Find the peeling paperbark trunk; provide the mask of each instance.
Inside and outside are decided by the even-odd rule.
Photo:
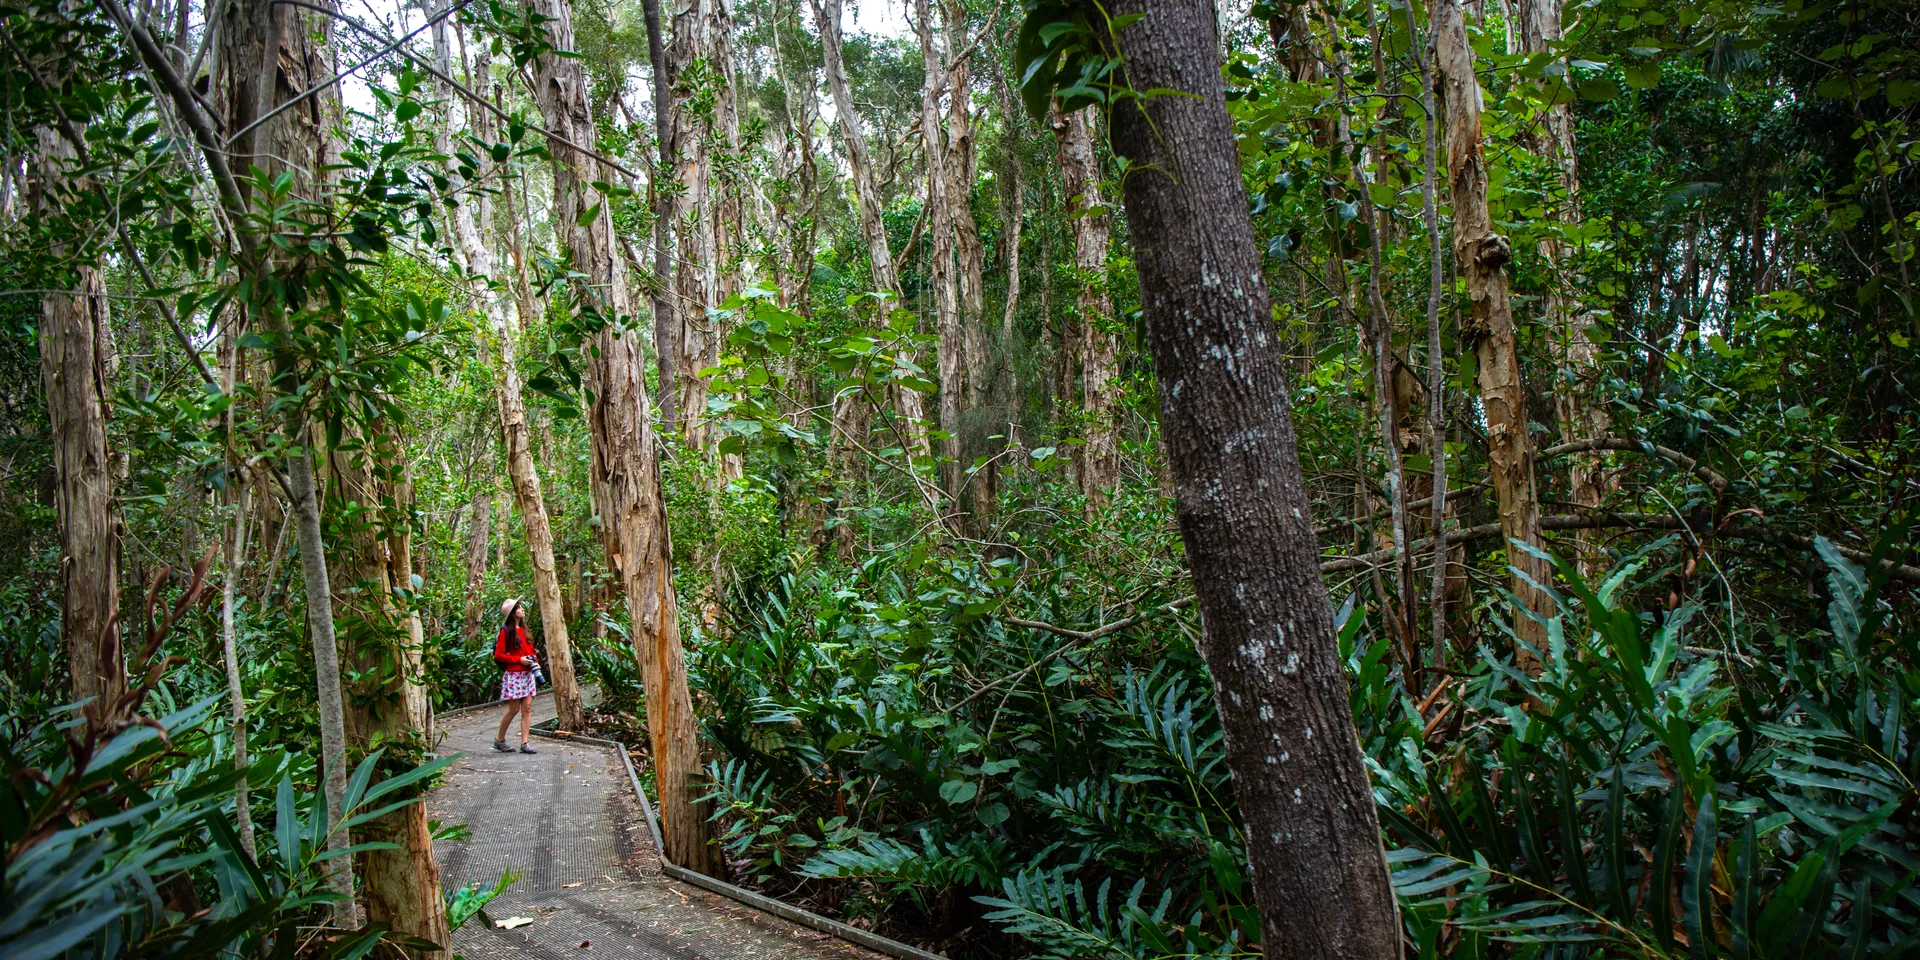
[[[1588,315],[1578,297],[1578,278],[1571,273],[1571,252],[1557,237],[1545,237],[1538,250],[1549,266],[1551,281],[1546,298],[1546,325],[1557,368],[1554,384],[1555,411],[1563,443],[1607,436],[1612,423],[1604,408],[1592,405],[1592,394],[1603,373],[1598,366],[1599,347],[1587,333]],[[1528,146],[1555,163],[1565,201],[1549,208],[1549,218],[1561,223],[1577,224],[1582,220],[1575,136],[1570,104],[1558,102],[1547,107],[1540,127]],[[1562,38],[1563,0],[1518,0],[1520,52],[1527,55],[1551,54]],[[1598,508],[1615,487],[1602,453],[1582,453],[1569,458],[1568,476],[1571,501],[1581,507]],[[1589,537],[1577,538],[1580,568],[1585,577],[1603,573],[1607,563],[1605,551]]]
[[[985,405],[993,385],[988,346],[990,332],[985,319],[985,244],[971,209],[971,192],[976,176],[976,146],[971,120],[971,82],[970,57],[963,57],[948,64],[947,162],[941,167],[947,179],[946,198],[954,245],[955,275],[963,354],[961,416],[953,428],[958,437],[955,471],[960,476],[961,497],[973,529],[985,532],[993,510],[997,484],[996,468],[986,436],[993,432],[978,413]],[[943,3],[947,56],[954,57],[968,48],[965,8],[960,2]],[[970,469],[975,461],[985,459],[979,470]]]
[[[117,616],[121,528],[114,507],[114,475],[108,447],[108,424],[115,358],[104,282],[98,267],[85,265],[74,268],[68,293],[44,295],[40,333],[41,372],[51,429],[60,546],[59,576],[62,586],[62,636],[68,659],[73,699],[98,698],[92,710],[124,693],[124,671],[119,664],[119,646],[108,633]],[[39,151],[32,203],[43,210],[58,204],[59,185],[69,179],[68,166],[78,162],[75,148],[51,129],[36,129]]]
[[[720,847],[714,845],[698,783],[699,750],[679,633],[669,532],[641,348],[636,337],[610,326],[596,333],[585,376],[592,399],[588,414],[592,451],[590,474],[608,561],[625,588],[632,624],[631,637],[643,677],[666,853],[677,864],[718,877],[725,872]],[[556,223],[563,226],[574,268],[587,276],[599,309],[609,317],[633,312],[628,279],[605,206],[583,223],[581,214],[597,204],[590,182],[609,178],[593,159],[553,142]],[[594,128],[585,97],[585,82],[575,60],[546,56],[539,61],[535,94],[549,128],[577,143],[592,142]],[[553,19],[548,26],[558,49],[573,48],[572,12],[565,0],[536,0],[536,11]]]
[[[659,0],[643,0],[643,15],[647,32],[652,79],[652,98],[659,155],[650,186],[655,196],[655,221],[653,233],[653,274],[652,301],[660,422],[669,424],[676,420],[677,374],[676,343],[679,319],[674,303],[675,279],[671,256],[674,216],[674,199],[661,180],[672,167],[675,148],[671,121],[673,72],[666,59]]]
[[[1068,214],[1074,236],[1078,322],[1075,326],[1086,427],[1086,444],[1077,452],[1079,485],[1090,509],[1103,508],[1119,478],[1119,450],[1115,435],[1114,384],[1118,367],[1116,338],[1101,325],[1111,319],[1112,305],[1106,282],[1106,261],[1110,244],[1111,220],[1100,192],[1100,173],[1094,148],[1095,111],[1090,107],[1064,115],[1055,110],[1054,123]]]
[[[1116,19],[1137,13],[1145,16],[1120,30],[1119,41],[1133,87],[1183,92],[1122,103],[1114,110],[1114,147],[1138,172],[1124,180],[1124,205],[1136,243],[1141,289],[1177,492],[1178,513],[1203,620],[1202,652],[1209,666],[1248,846],[1263,927],[1262,945],[1269,957],[1399,958],[1401,935],[1364,762],[1355,734],[1289,412],[1285,350],[1270,320],[1270,302],[1255,249],[1233,128],[1225,107],[1213,5],[1205,0],[1126,0],[1112,8]]]
[[[217,65],[213,73],[214,97],[229,130],[239,130],[333,74],[323,48],[332,28],[329,17],[263,0],[230,0],[222,14]],[[286,458],[291,515],[301,560],[308,629],[314,653],[323,775],[331,828],[340,820],[347,782],[346,729],[330,577],[312,452],[304,450]],[[293,194],[314,199],[322,191],[335,148],[328,133],[339,114],[338,88],[329,87],[231,145],[235,166],[257,165],[270,177],[286,171],[294,174]],[[343,898],[333,908],[336,924],[357,927],[352,857],[338,855],[354,843],[348,830],[330,829],[326,845],[337,855],[327,863],[329,887]],[[273,387],[282,394],[297,388],[297,360],[284,350],[275,352]],[[288,320],[281,305],[267,303],[248,318],[267,334],[285,335]],[[283,429],[287,436],[305,440],[310,431],[297,406],[289,403]],[[262,276],[271,272],[273,255],[269,248],[249,246]],[[181,111],[198,110],[190,100],[176,104]],[[228,211],[238,221],[240,211]]]
[[[943,133],[939,106],[948,73],[945,52],[937,41],[928,0],[914,0],[915,23],[924,63],[924,80],[921,97],[921,135],[926,164],[926,201],[930,258],[929,273],[939,343],[937,349],[937,379],[939,390],[939,428],[948,435],[940,441],[942,489],[949,500],[957,502],[964,473],[961,465],[960,420],[966,397],[964,370],[964,329],[959,300],[959,282],[955,259],[955,225],[949,197],[948,150]]]
[[[847,149],[850,173],[876,291],[889,294],[888,312],[902,307],[902,300],[896,264],[891,254],[883,218],[884,205],[873,175],[871,155],[860,125],[860,115],[854,103],[842,55],[842,0],[812,0],[830,89],[834,100],[837,122]],[[917,391],[893,389],[890,399],[902,422],[910,455],[919,456],[930,450],[923,403]],[[834,422],[858,429],[856,433],[834,433],[848,442],[859,443],[865,439],[867,411],[841,411],[841,405],[866,403],[864,396],[853,394],[839,397],[835,403]],[[904,359],[915,361],[914,351],[908,350]]]
[[[417,621],[395,603],[396,589],[408,585],[410,552],[405,506],[411,494],[405,479],[404,451],[392,429],[382,429],[362,443],[328,451],[330,513],[350,526],[333,530],[330,556],[334,610],[349,626],[346,656],[358,681],[346,715],[348,739],[366,749],[378,741],[427,742],[425,701],[415,691],[420,673]],[[424,804],[416,803],[358,827],[356,841],[395,844],[397,848],[362,852],[355,859],[368,920],[445,946],[450,940],[440,879]],[[443,950],[417,954],[430,959],[445,956]]]
[[[507,318],[506,284],[492,284],[497,265],[475,222],[487,222],[484,196],[477,192],[453,211],[454,229],[468,274],[478,281],[476,292],[498,348],[495,389],[501,434],[513,489],[531,561],[537,606],[560,729],[579,731],[585,726],[584,707],[574,668],[567,619],[561,597],[551,529],[539,474],[534,462],[522,388],[516,360],[515,333]],[[477,593],[473,580],[472,557],[469,553],[470,592]],[[440,95],[451,98],[450,88]]]
[[[465,555],[466,571],[465,606],[462,625],[462,638],[464,642],[472,642],[483,635],[483,620],[487,606],[482,592],[487,568],[491,515],[493,511],[493,492],[487,488],[475,491],[469,506],[470,519]]]
[[[964,336],[965,378],[968,393],[962,407],[968,411],[980,406],[991,384],[987,354],[984,277],[985,246],[971,209],[971,190],[976,178],[976,147],[971,121],[971,74],[969,57],[948,63],[947,153],[944,168],[947,179],[946,197],[955,246],[957,291]],[[949,58],[957,56],[967,45],[965,6],[959,2],[943,2],[945,43]]]
[[[1016,347],[1016,325],[1021,295],[1021,247],[1024,223],[1025,171],[1021,145],[1021,118],[1023,111],[1012,91],[1011,85],[1003,74],[996,87],[1007,129],[1006,135],[1010,174],[1005,196],[1005,258],[1007,285],[1001,328],[1001,359],[1006,403],[1017,410],[1019,394],[1017,369],[1013,359]]]
[[[1511,566],[1516,569],[1511,582],[1512,591],[1534,614],[1550,618],[1554,612],[1553,598],[1527,580],[1551,584],[1550,563],[1523,547],[1543,548],[1534,472],[1534,450],[1528,434],[1526,398],[1504,268],[1512,253],[1507,239],[1494,232],[1488,205],[1487,176],[1481,149],[1481,98],[1462,11],[1456,0],[1436,0],[1432,10],[1441,113],[1447,128],[1448,169],[1454,218],[1453,247],[1458,268],[1465,281],[1469,310],[1460,335],[1476,352],[1480,393],[1487,426],[1490,467]],[[1513,627],[1520,639],[1545,650],[1546,629],[1532,618],[1516,610]],[[1516,662],[1529,671],[1538,671],[1538,659],[1524,649],[1515,649]]]
[[[697,116],[689,103],[695,92],[675,83],[668,117],[675,156],[673,176],[681,192],[675,202],[673,228],[679,246],[675,276],[677,328],[673,352],[678,368],[674,377],[679,432],[695,449],[706,447],[707,382],[697,375],[718,356],[709,311],[718,304],[713,285],[715,257],[711,159],[712,123]],[[685,69],[708,55],[709,3],[718,0],[687,0],[675,9],[667,54],[669,75],[678,79]]]

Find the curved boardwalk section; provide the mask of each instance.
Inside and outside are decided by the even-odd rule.
[[[497,709],[448,717],[440,723],[440,753],[465,753],[429,800],[430,816],[444,824],[468,824],[472,836],[435,845],[444,884],[450,890],[478,880],[490,885],[509,867],[522,877],[486,910],[495,921],[524,916],[534,922],[511,930],[493,928],[477,916],[454,935],[454,951],[472,960],[499,958],[671,958],[675,960],[770,958],[877,960],[878,955],[663,876],[644,821],[618,758],[608,749],[535,738],[536,755],[495,753],[490,744],[500,715]],[[553,715],[548,696],[535,700],[536,721]]]

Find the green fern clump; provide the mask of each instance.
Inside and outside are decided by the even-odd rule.
[[[1908,644],[1878,637],[1885,575],[1873,579],[1821,540],[1832,600],[1827,634],[1790,638],[1762,657],[1695,644],[1707,613],[1691,603],[1657,617],[1625,607],[1643,561],[1628,562],[1594,588],[1563,564],[1564,599],[1537,677],[1484,648],[1459,702],[1465,726],[1428,722],[1411,706],[1401,714],[1399,741],[1371,743],[1382,816],[1395,849],[1390,857],[1410,936],[1423,957],[1512,955],[1773,958],[1902,956],[1919,944],[1920,842],[1901,811],[1915,799],[1910,701],[1917,689]]]

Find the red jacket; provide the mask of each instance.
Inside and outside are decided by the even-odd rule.
[[[496,663],[509,672],[525,672],[529,669],[527,665],[521,662],[520,657],[535,656],[535,649],[523,628],[513,628],[514,642],[509,642],[509,629],[503,626],[497,637],[493,653]]]

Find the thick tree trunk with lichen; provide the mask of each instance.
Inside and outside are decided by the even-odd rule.
[[[1204,625],[1202,650],[1211,674],[1250,858],[1267,955],[1384,960],[1400,956],[1401,934],[1362,754],[1357,744],[1289,411],[1285,348],[1272,328],[1269,297],[1254,244],[1236,142],[1224,101],[1213,5],[1204,0],[1126,0],[1112,9],[1116,18],[1145,14],[1118,32],[1130,80],[1136,88],[1181,91],[1115,107],[1113,146],[1137,171],[1126,179],[1122,196],[1136,246],[1141,289],[1175,483],[1178,513]]]
[[[672,862],[716,877],[725,873],[719,847],[714,845],[700,786],[698,741],[687,683],[672,575],[672,552],[641,344],[631,333],[610,325],[594,334],[585,377],[592,399],[587,415],[592,451],[589,472],[601,522],[600,534],[610,565],[626,591],[632,626],[631,637],[643,677],[666,852]],[[557,142],[549,143],[555,159],[555,223],[563,226],[563,247],[570,252],[574,268],[589,279],[583,293],[604,316],[632,314],[632,294],[622,258],[614,240],[611,217],[590,183],[610,179],[595,160]],[[548,127],[576,143],[593,143],[594,128],[585,97],[585,80],[575,60],[549,56],[539,60],[535,93]],[[572,13],[565,0],[536,0],[536,11],[552,19],[548,26],[558,49],[573,48]]]
[[[1114,310],[1106,282],[1106,262],[1111,240],[1111,220],[1100,191],[1100,173],[1094,146],[1096,115],[1092,106],[1068,113],[1055,112],[1052,125],[1056,135],[1068,215],[1073,230],[1077,322],[1074,327],[1085,424],[1085,443],[1077,453],[1079,486],[1091,510],[1105,505],[1119,478],[1119,451],[1116,438],[1114,389],[1118,366],[1116,338],[1105,328]]]
[[[115,357],[104,281],[97,266],[86,264],[72,268],[63,292],[43,296],[39,337],[41,372],[51,430],[54,472],[54,503],[59,521],[62,641],[68,657],[73,700],[97,698],[93,710],[120,696],[126,686],[116,637],[108,636],[117,616],[121,534],[114,504],[114,472],[107,441]],[[31,203],[44,210],[60,203],[60,194],[79,185],[69,180],[78,163],[77,150],[54,130],[37,129],[38,149]]]
[[[1512,255],[1508,240],[1494,232],[1488,201],[1488,176],[1482,152],[1481,99],[1462,10],[1456,0],[1436,0],[1432,15],[1441,116],[1446,128],[1447,164],[1454,217],[1453,247],[1469,305],[1461,333],[1476,353],[1480,394],[1487,427],[1490,470],[1513,574],[1511,590],[1535,615],[1552,617],[1555,602],[1540,586],[1551,583],[1551,564],[1526,548],[1543,549],[1526,401],[1505,268]],[[1532,618],[1516,610],[1514,630],[1521,639],[1544,650],[1547,630]],[[1524,649],[1516,649],[1516,662],[1537,671],[1538,659]]]

